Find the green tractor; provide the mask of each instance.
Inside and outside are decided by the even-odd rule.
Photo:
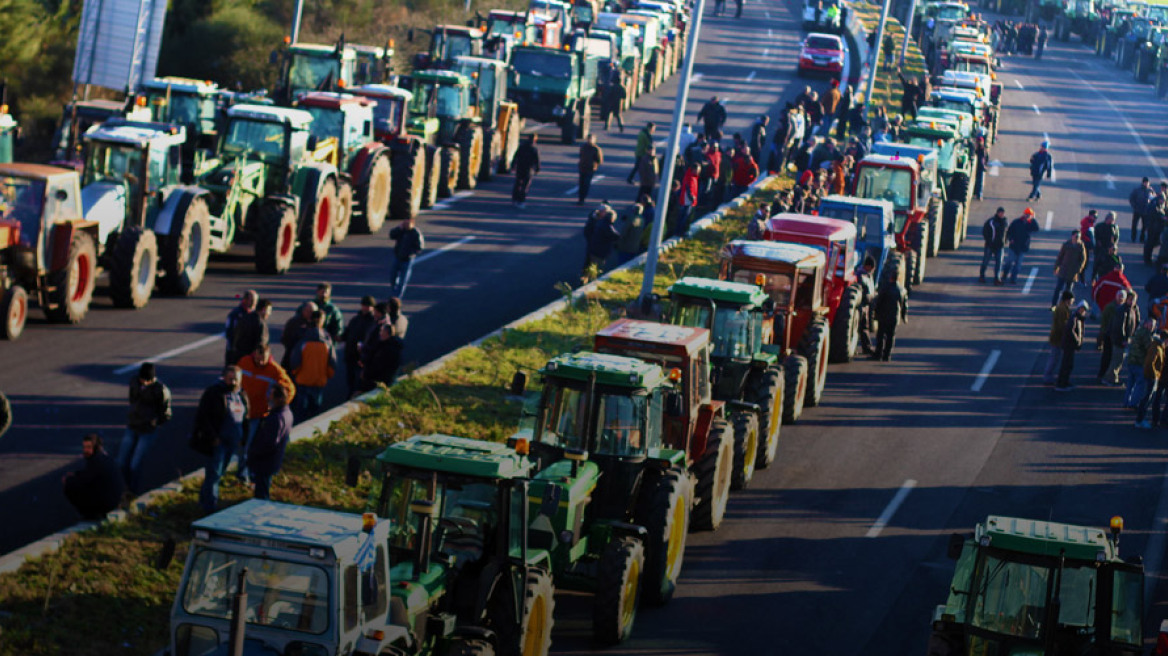
[[[207,205],[211,216],[210,247],[213,252],[226,252],[242,235],[249,235],[255,245],[255,266],[260,273],[282,274],[290,269],[293,259],[314,262],[325,259],[331,246],[337,218],[339,174],[336,167],[327,161],[328,147],[316,150],[309,130],[313,114],[298,109],[242,104],[227,110],[227,121],[216,158],[207,161],[197,177],[199,189],[180,192],[192,202],[201,201]]]
[[[589,52],[531,46],[520,46],[513,49],[511,65],[517,78],[509,91],[510,99],[518,104],[520,114],[523,118],[546,123],[555,123],[561,128],[561,142],[568,145],[587,137],[591,130],[591,100],[597,90],[599,57]]]
[[[186,141],[182,150],[184,175],[191,176],[203,160],[213,155],[219,136],[220,121],[222,117],[222,92],[213,82],[175,77],[163,77],[141,84],[139,91],[140,96],[145,98],[154,122],[182,125],[186,132]]]
[[[1133,74],[1136,81],[1140,83],[1155,83],[1155,76],[1164,61],[1165,55],[1168,50],[1168,26],[1158,26],[1152,28],[1136,46],[1133,62]]]
[[[490,181],[496,172],[504,173],[511,170],[518,147],[522,130],[522,122],[517,104],[507,99],[507,92],[511,69],[502,61],[486,58],[464,56],[456,58],[455,70],[473,80],[474,84],[471,91],[472,110],[480,120],[483,134],[482,161],[478,176],[481,181]]]
[[[343,37],[334,45],[299,43],[286,45],[285,50],[272,52],[271,64],[279,66],[279,81],[274,98],[279,105],[290,106],[303,94],[312,91],[342,91],[353,86],[388,82],[392,76],[392,61],[394,50],[391,41],[383,47],[347,45]]]
[[[684,277],[668,288],[671,300],[670,323],[710,329],[713,346],[711,361],[714,399],[747,413],[734,416],[737,423],[753,416],[760,433],[755,452],[747,452],[747,445],[736,439],[732,487],[742,489],[748,485],[756,467],[765,468],[775,460],[782,424],[784,397],[784,375],[777,348],[769,345],[765,333],[771,326],[772,303],[768,294],[758,285],[691,277]],[[746,431],[735,430],[736,438]]]
[[[937,173],[946,190],[940,225],[940,248],[944,250],[957,250],[967,232],[968,216],[973,200],[973,178],[976,172],[976,155],[968,140],[961,137],[959,122],[938,118],[910,120],[902,127],[901,138],[909,145],[933,148],[937,155]]]
[[[473,189],[477,184],[484,158],[484,143],[483,122],[472,99],[472,92],[478,95],[471,78],[453,71],[432,69],[415,72],[410,78],[403,78],[402,85],[413,93],[410,103],[410,131],[428,145],[427,154],[428,163],[437,162],[437,179],[427,178],[425,197],[449,198],[456,189]]]
[[[957,563],[946,602],[935,609],[928,653],[932,656],[955,656],[967,654],[1102,654],[1132,656],[1143,654],[1144,574],[1141,559],[1123,559],[1118,551],[1123,518],[1112,517],[1110,537],[1104,529],[990,515],[972,534],[951,536],[947,555]]]
[[[642,593],[649,603],[663,604],[672,599],[681,570],[694,492],[683,451],[671,448],[664,441],[663,417],[682,414],[681,398],[660,365],[628,357],[583,351],[554,358],[541,369],[542,383],[537,409],[512,442],[529,445],[531,459],[538,463],[532,486],[532,498],[543,498],[546,516],[535,519],[529,539],[533,545],[550,550],[552,570],[559,588],[593,593],[592,632],[596,641],[610,645],[630,637]],[[522,393],[525,379],[518,373],[512,390]]]

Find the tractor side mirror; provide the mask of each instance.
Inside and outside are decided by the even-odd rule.
[[[684,405],[681,393],[676,391],[671,391],[667,393],[665,400],[665,409],[667,416],[676,418],[684,416]]]
[[[523,396],[526,389],[527,379],[527,374],[521,371],[516,371],[511,381],[509,389],[512,396]]]
[[[947,557],[951,560],[955,561],[959,559],[966,540],[966,536],[958,533],[950,534],[947,547]]]
[[[563,495],[563,490],[559,485],[551,484],[544,485],[544,487],[539,514],[548,517],[554,516],[557,511]]]

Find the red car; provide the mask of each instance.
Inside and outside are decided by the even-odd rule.
[[[825,73],[835,78],[842,74],[844,58],[843,42],[839,36],[821,33],[812,33],[807,36],[802,45],[799,58],[798,71],[800,75],[808,73]]]

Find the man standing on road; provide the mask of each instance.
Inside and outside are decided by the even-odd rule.
[[[744,0],[735,0],[736,4],[736,11],[735,18],[741,18]]]
[[[203,511],[208,514],[216,511],[219,498],[219,482],[225,473],[228,465],[243,440],[248,413],[247,397],[241,388],[241,371],[236,365],[229,365],[223,369],[221,379],[204,390],[199,402],[194,421],[192,446],[202,445],[202,449],[210,448],[209,458],[205,470],[205,476],[199,495],[199,504]]]
[[[1071,316],[1066,325],[1063,333],[1061,362],[1055,390],[1061,392],[1070,391],[1075,387],[1069,383],[1074,365],[1074,354],[1082,347],[1083,331],[1083,324],[1088,311],[1088,305],[1086,301],[1078,301],[1074,306]]]
[[[295,345],[290,362],[290,373],[296,383],[297,389],[296,395],[299,420],[303,421],[314,416],[320,412],[323,406],[325,388],[335,374],[336,364],[336,356],[334,343],[325,330],[323,313],[318,310],[311,314],[311,324],[300,341]]]
[[[1043,378],[1044,385],[1055,385],[1058,368],[1061,364],[1063,336],[1068,322],[1072,313],[1072,305],[1074,301],[1073,293],[1069,290],[1062,292],[1060,302],[1055,306],[1051,308],[1052,316],[1052,321],[1048,339],[1050,350]]]
[[[1143,374],[1143,365],[1155,334],[1157,323],[1155,319],[1150,317],[1145,319],[1131,339],[1125,360],[1127,379],[1124,401],[1124,407],[1130,409],[1137,408],[1146,391],[1145,378]]]
[[[720,141],[722,137],[722,128],[726,121],[727,117],[726,111],[716,95],[711,100],[704,104],[696,118],[703,123],[705,134],[708,140],[715,140]]]
[[[1112,381],[1104,376],[1111,370],[1114,351],[1114,343],[1112,339],[1112,324],[1118,314],[1123,312],[1122,308],[1126,305],[1127,292],[1121,289],[1115,296],[1114,300],[1103,308],[1100,317],[1099,331],[1097,336],[1096,347],[1101,353],[1099,370],[1096,381],[1100,384],[1117,385],[1118,381]]]
[[[1132,211],[1132,220],[1131,239],[1132,243],[1145,241],[1147,234],[1147,222],[1143,219],[1150,203],[1155,196],[1155,192],[1152,188],[1149,177],[1143,177],[1140,185],[1133,189],[1129,196],[1129,205]]]
[[[335,343],[339,339],[344,327],[343,315],[339,308],[331,302],[331,296],[332,284],[327,282],[317,284],[315,303],[324,316],[324,330]]]
[[[1168,332],[1161,330],[1154,337],[1145,357],[1143,368],[1143,375],[1145,392],[1139,404],[1135,424],[1136,428],[1151,429],[1153,425],[1160,425],[1162,400],[1165,387],[1162,383],[1165,363],[1165,351],[1164,340],[1168,336]],[[1149,403],[1152,407],[1152,421],[1148,423],[1146,419]]]
[[[637,141],[634,152],[634,161],[633,166],[627,178],[628,184],[632,184],[640,169],[641,160],[648,155],[654,145],[653,140],[653,135],[655,131],[655,123],[649,122],[638,132]]]
[[[1124,304],[1117,307],[1109,326],[1109,337],[1112,344],[1112,351],[1110,367],[1102,376],[1102,383],[1109,385],[1119,385],[1124,361],[1125,351],[1129,346],[1140,324],[1141,318],[1138,302],[1138,295],[1132,291],[1127,294]]]
[[[243,316],[238,324],[233,342],[233,353],[241,358],[254,352],[259,345],[269,343],[269,336],[268,321],[272,312],[272,302],[267,299],[260,299],[257,303],[254,311]],[[233,364],[238,363],[238,359]]]
[[[255,482],[254,498],[264,500],[270,499],[271,480],[280,469],[293,425],[293,417],[290,409],[288,396],[283,387],[275,386],[271,388],[267,415],[262,419],[248,448],[247,461]]]
[[[258,300],[258,293],[251,289],[244,291],[239,304],[229,312],[225,325],[226,346],[225,359],[227,364],[234,364],[238,359],[239,355],[234,349],[235,340],[238,327],[242,319],[254,311]]]
[[[767,137],[767,128],[769,124],[769,116],[763,113],[752,125],[749,143],[751,151],[759,162],[764,162],[763,155]]]
[[[639,159],[638,177],[640,185],[638,196],[643,195],[648,195],[652,196],[658,181],[659,171],[659,162],[656,153],[655,146],[651,145],[645,155]]]
[[[534,133],[529,135],[528,139],[520,145],[515,157],[515,181],[512,194],[513,204],[520,209],[524,209],[528,192],[535,174],[540,173],[540,158],[537,146],[538,136]]]
[[[359,312],[351,318],[342,335],[345,347],[344,358],[346,369],[347,396],[351,397],[358,391],[361,371],[360,364],[360,346],[377,321],[372,311],[377,301],[371,296],[367,295],[362,298]]]
[[[623,84],[617,82],[607,85],[603,95],[602,104],[602,118],[605,130],[609,130],[611,121],[614,118],[622,134],[624,131],[622,111],[622,105],[627,95],[626,91]]]
[[[1032,183],[1032,190],[1027,198],[1028,201],[1041,199],[1041,185],[1043,177],[1047,179],[1051,179],[1053,174],[1053,159],[1048,149],[1050,144],[1047,140],[1040,143],[1040,149],[1033,154],[1030,159],[1029,166]]]
[[[1002,251],[1006,239],[1007,221],[1004,208],[999,206],[993,216],[986,220],[982,229],[984,243],[983,256],[979,272],[979,283],[986,283],[986,268],[992,259],[993,264],[992,277],[995,285],[1001,285]]]
[[[1048,38],[1048,34],[1045,26],[1042,26],[1038,34],[1034,58],[1037,60],[1041,60],[1044,49]]]
[[[64,496],[81,516],[83,520],[96,521],[104,519],[106,514],[117,508],[123,494],[124,484],[116,463],[103,448],[101,437],[94,432],[85,436],[82,441],[85,467],[81,470],[65,474],[62,479],[62,485]]]
[[[1063,244],[1056,258],[1054,270],[1056,278],[1056,284],[1051,304],[1052,308],[1057,302],[1061,292],[1065,289],[1072,291],[1073,284],[1079,281],[1086,264],[1087,255],[1086,250],[1081,242],[1078,230],[1072,230],[1069,240]]]
[[[1019,271],[1023,264],[1023,259],[1030,247],[1031,235],[1039,230],[1032,208],[1027,207],[1023,212],[1022,216],[1011,222],[1006,232],[1006,241],[1008,245],[1007,261],[1001,275],[1003,280],[1008,276],[1010,284],[1016,284]]]
[[[248,413],[248,421],[238,455],[239,462],[237,474],[240,480],[246,481],[250,480],[247,462],[248,446],[262,419],[268,412],[268,400],[270,391],[274,386],[282,389],[287,400],[291,401],[295,395],[295,386],[285,369],[272,360],[269,345],[263,344],[255,348],[255,352],[240,359],[239,366],[242,377],[242,388],[247,397]]]
[[[1116,223],[1116,216],[1114,212],[1108,212],[1103,223],[1096,224],[1093,231],[1094,239],[1094,255],[1097,262],[1109,253],[1113,247],[1117,247],[1120,237],[1120,231],[1119,227]]]
[[[1159,191],[1148,201],[1143,218],[1147,233],[1143,248],[1145,263],[1151,264],[1153,251],[1157,245],[1161,246],[1157,259],[1161,261],[1168,259],[1168,249],[1164,249],[1163,242],[1166,233],[1165,229],[1165,219],[1168,214],[1168,182],[1161,182]]]
[[[1168,295],[1168,262],[1160,266],[1158,273],[1154,274],[1148,281],[1145,286],[1145,290],[1148,299],[1147,314],[1151,317],[1152,308],[1160,298]]]
[[[974,189],[973,193],[977,200],[983,200],[983,193],[984,181],[987,167],[990,160],[990,149],[984,136],[976,137],[974,150],[977,157],[977,167],[975,173]]]
[[[596,143],[595,135],[590,133],[585,142],[581,145],[579,153],[578,168],[579,177],[578,182],[578,205],[584,204],[591,187],[593,179],[599,166],[603,164],[603,152]]]
[[[868,255],[856,269],[857,281],[861,290],[861,300],[857,310],[859,317],[858,326],[859,344],[863,353],[870,356],[875,354],[870,333],[870,317],[872,310],[873,298],[875,294],[873,275],[876,264],[872,257]]]
[[[877,323],[876,350],[875,359],[889,362],[893,348],[897,329],[900,324],[907,323],[907,294],[903,286],[898,282],[896,272],[891,271],[877,294],[874,311]]]
[[[314,302],[309,301],[302,304],[294,315],[287,321],[281,334],[281,342],[284,348],[280,364],[285,370],[289,369],[293,351],[297,345],[312,325],[312,316],[318,309]]]
[[[118,463],[130,493],[137,494],[142,491],[141,482],[144,457],[157,436],[157,429],[172,418],[171,395],[167,386],[157,379],[154,363],[146,362],[141,365],[138,375],[130,382],[129,393],[130,405],[127,420],[127,425],[118,455]]]
[[[407,217],[397,226],[390,230],[389,239],[394,241],[393,256],[390,269],[391,295],[399,298],[403,297],[408,285],[412,271],[413,264],[417,256],[423,251],[425,245],[423,233],[416,227],[413,217]],[[517,164],[517,179],[521,175]]]

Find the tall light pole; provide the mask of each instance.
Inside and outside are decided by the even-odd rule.
[[[685,113],[694,58],[696,53],[705,0],[696,0],[689,32],[687,36],[687,48],[679,81],[679,89],[676,98],[669,138],[665,155],[665,166],[660,179],[661,187],[658,194],[657,211],[652,228],[650,241],[644,267],[643,280],[640,298],[642,302],[652,294],[656,269],[659,257],[658,252],[663,236],[665,221],[671,196],[671,187],[681,130],[685,120]]]
[[[871,104],[875,83],[880,64],[880,53],[883,43],[883,37],[891,0],[884,0],[880,19],[875,37],[874,51],[875,55],[873,59],[865,95],[865,100]]]
[[[290,44],[296,44],[298,40],[303,9],[304,0],[296,0],[290,36]]]
[[[900,52],[899,59],[899,66],[903,68],[911,35],[917,0],[911,0],[910,7],[906,22],[904,26],[905,33]]]

